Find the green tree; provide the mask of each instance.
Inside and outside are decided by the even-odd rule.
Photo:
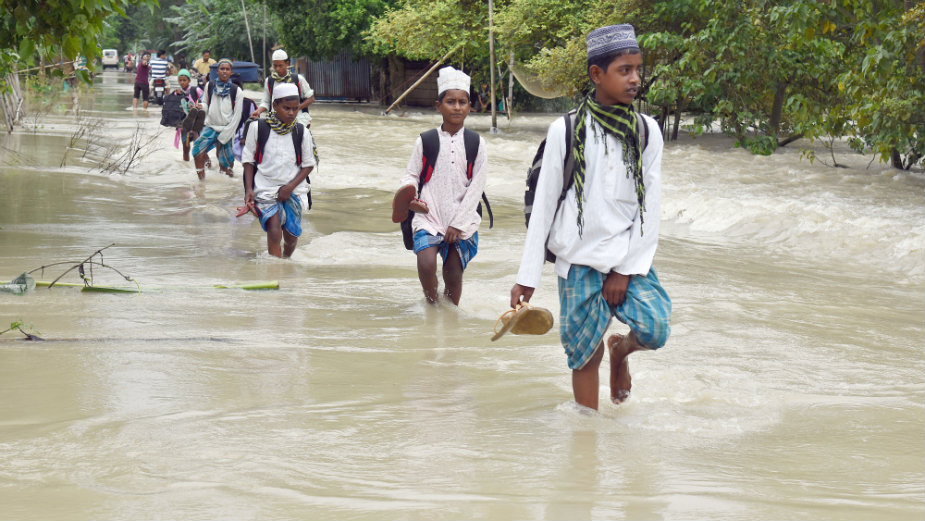
[[[5,58],[0,60],[0,77],[11,71],[14,64],[20,68],[27,67],[42,59],[60,55],[71,61],[79,55],[86,57],[91,65],[102,52],[97,38],[103,30],[104,20],[113,13],[125,17],[127,7],[134,5],[157,6],[157,0],[88,0],[56,2],[46,2],[34,0],[0,0],[0,8],[5,14],[0,21],[0,53]]]
[[[879,2],[858,0],[853,3],[853,9],[841,9],[844,31],[849,41],[851,54],[837,72],[835,81],[843,102],[842,109],[856,138],[851,145],[858,151],[873,151],[897,168],[909,169],[915,164],[922,164],[925,153],[925,2]]]
[[[289,53],[314,59],[329,58],[344,50],[358,56],[366,54],[367,50],[364,45],[363,35],[368,29],[372,20],[386,12],[387,9],[396,4],[398,0],[268,0],[267,8],[273,13],[281,44]]]
[[[227,57],[240,60],[250,61],[251,57],[247,29],[240,0],[191,0],[170,8],[169,14],[164,20],[180,29],[180,37],[169,43],[170,47],[178,52],[183,52],[190,58],[198,57],[202,50],[209,49],[214,58]],[[256,0],[245,0],[248,23],[250,27],[255,59],[257,63],[261,63],[263,28],[263,3]],[[272,25],[267,24],[267,42],[274,42],[278,36]]]
[[[435,61],[451,50],[460,46],[459,57],[465,56],[471,59],[488,54],[487,28],[488,20],[487,6],[485,2],[470,0],[409,0],[400,7],[389,11],[374,21],[369,31],[368,39],[374,51],[382,55],[393,54],[410,59]]]

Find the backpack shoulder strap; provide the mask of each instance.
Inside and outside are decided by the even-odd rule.
[[[304,101],[305,97],[303,96],[302,91],[301,85],[303,76],[300,74],[295,74],[294,78],[294,82],[297,87],[298,93],[300,100],[301,101],[299,102]]]
[[[261,163],[263,158],[265,146],[271,130],[269,123],[262,119],[256,120],[257,128],[257,142],[254,156],[257,164]]]
[[[466,169],[467,179],[472,179],[474,164],[478,151],[480,143],[480,137],[478,133],[465,127],[464,130],[464,142],[466,153]]]
[[[577,117],[577,110],[573,109],[563,116],[565,127],[565,142],[566,150],[562,173],[563,177],[562,189],[559,199],[559,204],[564,200],[567,192],[573,181],[572,171],[574,168],[574,159],[572,151],[575,137],[574,133]]]
[[[424,184],[429,181],[433,173],[437,157],[439,153],[440,146],[439,135],[437,129],[432,129],[420,134],[422,142],[422,169],[420,175],[418,190],[420,192]]]
[[[275,83],[275,79],[271,76],[267,78],[266,85],[270,95],[271,99],[272,99],[273,88],[274,88]]]
[[[236,84],[233,83],[231,84],[230,93],[232,108],[232,110],[234,110],[236,103],[236,99],[238,91],[238,88]]]
[[[637,112],[637,123],[642,144],[640,150],[641,154],[646,148],[648,144],[648,125],[645,120],[643,115]]]
[[[464,142],[466,153],[466,167],[467,179],[471,179],[473,174],[474,164],[477,157],[481,140],[480,135],[476,132],[464,127]],[[489,228],[493,228],[493,213],[491,209],[490,204],[484,191],[481,198],[489,217]],[[478,210],[481,216],[481,205]]]
[[[291,133],[295,151],[296,165],[301,168],[302,158],[302,143],[304,135],[304,126],[300,123],[295,123],[294,127]]]

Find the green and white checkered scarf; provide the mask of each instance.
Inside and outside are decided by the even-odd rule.
[[[645,189],[637,118],[639,118],[632,106],[626,105],[604,106],[597,102],[593,91],[580,103],[576,117],[575,138],[572,152],[574,159],[573,182],[575,189],[578,213],[577,222],[580,237],[583,230],[583,211],[584,183],[586,168],[584,153],[587,135],[586,115],[590,114],[593,122],[591,126],[596,136],[598,128],[602,129],[605,137],[609,133],[623,144],[623,158],[627,173],[627,177],[632,176],[635,181],[636,192],[640,213],[640,224],[644,223],[643,214],[645,210]],[[644,230],[640,225],[640,233]]]

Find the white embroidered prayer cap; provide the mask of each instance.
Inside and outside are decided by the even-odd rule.
[[[273,90],[273,100],[274,102],[280,99],[288,97],[299,97],[298,87],[292,83],[276,83]]]
[[[467,74],[452,67],[448,66],[439,70],[439,74],[437,79],[438,89],[438,96],[448,89],[456,89],[465,91],[468,95],[470,88],[471,78]]]
[[[276,61],[281,60],[283,61],[288,60],[288,56],[286,52],[282,49],[278,49],[273,52],[272,57],[272,61]]]
[[[639,50],[633,26],[629,24],[618,24],[599,28],[590,32],[586,39],[587,47],[587,57],[590,59],[607,54],[630,49]]]

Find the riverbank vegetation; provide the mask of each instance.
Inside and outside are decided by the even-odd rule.
[[[799,140],[847,140],[855,151],[873,154],[900,169],[923,164],[925,147],[925,2],[902,0],[744,0],[733,5],[719,0],[496,0],[492,14],[497,60],[496,77],[508,79],[497,92],[500,99],[513,93],[513,110],[534,109],[542,105],[527,92],[575,99],[588,89],[584,62],[584,36],[593,28],[622,21],[635,25],[646,58],[641,98],[647,111],[658,117],[667,140],[676,139],[679,132],[719,131],[731,135],[736,145],[764,155]],[[0,42],[0,74],[56,56],[96,58],[101,46],[122,49],[165,48],[192,61],[206,47],[215,55],[262,61],[264,30],[270,46],[280,43],[294,55],[318,60],[344,51],[368,58],[383,76],[393,75],[384,97],[395,97],[402,60],[434,62],[453,51],[447,62],[471,72],[477,84],[489,82],[488,3],[472,0],[167,0],[93,0],[54,7],[38,3],[1,0],[8,13]]]

